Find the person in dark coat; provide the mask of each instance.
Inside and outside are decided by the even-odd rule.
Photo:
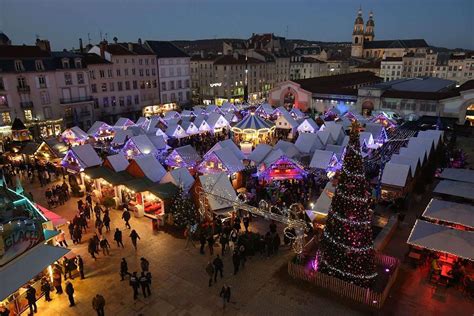
[[[75,305],[74,296],[74,288],[71,282],[69,280],[66,284],[65,291],[68,296],[68,297],[70,304],[69,306],[71,307]]]
[[[32,315],[35,313],[37,313],[36,296],[36,289],[34,288],[30,285],[28,285],[26,293],[26,297],[28,302],[28,304],[30,311],[30,315]]]
[[[136,300],[138,296],[139,280],[137,276],[137,272],[133,272],[133,273],[130,277],[130,286],[131,286],[133,290],[134,300]]]
[[[210,255],[213,255],[214,247],[214,245],[215,241],[213,236],[212,233],[210,233],[207,239],[208,247],[209,247]]]
[[[143,272],[148,272],[149,270],[149,261],[143,257],[140,260],[140,262],[141,268]]]
[[[246,233],[248,233],[248,229],[250,220],[250,217],[247,215],[243,217],[243,222],[245,229]]]
[[[54,286],[56,290],[56,294],[61,294],[63,293],[62,284],[61,286],[62,281],[62,277],[61,270],[57,267],[56,266],[53,270],[53,286]]]
[[[205,254],[204,250],[206,243],[206,236],[204,232],[205,231],[201,231],[199,237],[201,247],[200,248],[200,254]]]
[[[105,237],[106,236],[102,236],[100,241],[99,244],[103,252],[104,257],[106,254],[109,255],[110,255],[109,249],[110,247],[110,245],[108,241]]]
[[[141,275],[139,279],[139,282],[142,289],[143,296],[146,298],[146,297],[151,295],[150,284],[148,279],[144,272],[141,272]]]
[[[226,306],[227,305],[225,304],[230,302],[231,294],[231,290],[229,285],[224,284],[220,292],[219,296],[222,297],[223,301],[223,308],[224,310]]]
[[[214,260],[213,259],[214,271],[214,282],[216,282],[217,276],[220,271],[220,275],[222,279],[223,277],[223,269],[224,265],[222,259],[221,259],[218,254]]]
[[[96,250],[96,246],[95,241],[92,237],[89,241],[88,246],[88,251],[93,259],[96,260],[97,258],[95,256]]]
[[[72,274],[72,263],[67,257],[63,257],[63,268],[65,280],[69,279],[68,278],[68,274],[70,279],[73,279]]]
[[[213,265],[209,260],[208,264],[207,264],[205,269],[209,277],[209,287],[212,286],[212,282],[214,273],[214,267]]]
[[[96,310],[98,316],[105,316],[104,307],[105,309],[105,300],[103,296],[99,294],[96,294],[92,301],[92,306],[94,310]]]
[[[128,274],[128,264],[125,258],[122,258],[120,265],[120,269],[121,281],[125,280],[124,279],[124,276]]]
[[[131,215],[129,211],[125,207],[123,214],[122,213],[122,218],[125,222],[126,227],[129,229],[131,229],[131,227],[129,223],[129,221],[131,217]]]
[[[111,220],[109,214],[107,213],[109,212],[105,213],[104,212],[103,223],[105,227],[107,232],[111,231],[110,230],[110,224]]]
[[[45,297],[45,299],[47,302],[51,301],[50,295],[51,289],[51,285],[46,277],[43,277],[41,281],[41,290]]]
[[[120,228],[116,228],[116,231],[114,233],[114,239],[116,242],[118,247],[120,247],[120,245],[123,249],[124,247],[122,239],[122,232],[118,229]]]
[[[137,239],[141,239],[137,232],[134,230],[133,229],[130,235],[131,240],[133,245],[135,249],[136,252],[137,249]]]
[[[79,255],[78,254],[75,260],[76,265],[78,270],[80,274],[81,279],[85,279],[84,274],[84,265],[82,257]]]
[[[236,248],[233,253],[232,260],[234,268],[234,275],[236,275],[238,273],[240,264],[240,257],[239,252]]]

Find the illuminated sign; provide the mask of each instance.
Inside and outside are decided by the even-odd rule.
[[[218,87],[222,86],[222,83],[212,83],[211,82],[210,87]]]

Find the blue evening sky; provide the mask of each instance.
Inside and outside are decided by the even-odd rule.
[[[50,40],[54,49],[78,47],[78,38],[82,37],[86,44],[89,32],[93,43],[98,42],[100,32],[107,33],[109,41],[116,35],[120,41],[135,41],[139,38],[164,40],[230,37],[247,38],[253,33],[272,32],[279,35],[293,38],[327,41],[350,41],[353,22],[360,3],[366,20],[369,10],[374,10],[376,39],[393,39],[424,38],[431,45],[453,48],[458,47],[474,49],[474,0],[271,0],[78,0],[0,0],[0,29],[10,37],[14,44],[33,43],[37,34]]]

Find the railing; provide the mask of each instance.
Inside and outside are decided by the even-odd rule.
[[[31,101],[21,101],[20,104],[21,108],[32,108],[33,106],[33,102]]]
[[[17,86],[17,91],[20,93],[30,93],[30,86],[26,85],[24,86]]]
[[[86,97],[68,98],[61,98],[60,100],[60,104],[67,104],[83,102],[93,101],[93,97],[91,96],[84,96]]]

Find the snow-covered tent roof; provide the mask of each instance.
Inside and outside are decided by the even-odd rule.
[[[316,132],[316,134],[321,142],[322,145],[325,146],[329,144],[335,144],[335,141],[332,137],[329,131],[326,131],[320,130]]]
[[[470,228],[474,228],[474,206],[469,204],[464,204],[448,201],[436,199],[431,199],[430,203],[427,206],[422,216],[429,219],[438,220],[454,224],[459,224]]]
[[[154,135],[156,136],[160,136],[163,137],[163,138],[166,142],[169,138],[168,134],[167,136],[166,134],[162,129],[158,128],[158,130],[157,128]]]
[[[239,121],[239,119],[238,117],[234,112],[230,111],[224,114],[224,118],[225,118],[227,122],[231,123],[235,123]]]
[[[193,111],[196,116],[197,116],[205,114],[205,107],[203,106],[193,106]]]
[[[279,106],[278,108],[274,109],[273,113],[271,114],[276,115],[283,115],[285,113],[290,114],[287,109],[283,106]]]
[[[166,140],[162,135],[150,135],[148,136],[147,136],[156,149],[161,151],[162,150],[166,150],[168,147]]]
[[[208,117],[206,121],[211,128],[212,129],[217,129],[225,127],[230,125],[230,124],[224,117],[220,112],[211,112]]]
[[[428,249],[453,255],[473,261],[474,259],[474,232],[454,229],[447,226],[440,225],[421,220],[417,220],[413,228],[407,241],[408,244]]]
[[[374,144],[374,140],[372,134],[368,132],[360,132],[359,135],[359,140],[361,148],[364,144],[368,146],[369,146]],[[343,140],[341,145],[344,147],[348,145],[350,137],[349,136],[345,136]]]
[[[210,131],[211,129],[211,128],[207,122],[206,120],[206,116],[202,115],[198,115],[194,120],[193,123],[198,127],[199,131],[203,132],[204,131]]]
[[[385,127],[379,124],[371,123],[367,123],[364,128],[364,132],[366,132],[371,133],[374,139],[377,139],[383,135],[383,133],[386,133],[385,128]]]
[[[178,138],[182,138],[188,136],[186,133],[186,132],[180,125],[176,124],[171,124],[167,127],[166,131],[166,135],[167,135],[170,137]]]
[[[87,134],[91,136],[95,136],[99,134],[101,131],[102,130],[108,130],[112,129],[111,126],[104,122],[100,121],[95,121],[91,127],[87,132]]]
[[[149,119],[145,117],[139,117],[135,124],[135,125],[139,126],[144,129],[146,128],[149,123]]]
[[[232,139],[226,139],[228,140],[220,141],[217,143],[207,152],[205,156],[216,150],[223,148],[227,148],[231,150],[238,159],[243,160],[245,159],[245,156],[235,143],[234,143]]]
[[[199,130],[193,122],[189,121],[182,121],[181,125],[184,130],[185,130],[186,134],[191,135],[200,133],[199,132]]]
[[[223,172],[219,173],[211,174],[206,174],[199,177],[202,186],[204,191],[212,194],[205,194],[211,211],[216,211],[233,207],[232,201],[236,201],[237,197],[236,193],[231,183],[227,174]]]
[[[305,118],[306,116],[302,111],[297,108],[292,108],[292,110],[290,112],[291,115],[297,120]]]
[[[274,147],[275,150],[281,149],[288,158],[293,158],[299,155],[300,155],[300,153],[297,147],[292,143],[287,141],[281,140],[280,139]]]
[[[263,103],[256,109],[256,113],[259,115],[268,116],[272,115],[274,111],[274,109],[271,105],[267,103]]]
[[[297,148],[301,153],[306,154],[314,152],[314,150],[319,149],[323,149],[324,147],[319,138],[317,134],[313,133],[303,133],[298,136],[298,137],[295,143],[296,148]]]
[[[166,121],[173,119],[178,119],[178,121],[181,117],[181,116],[177,111],[173,111],[173,110],[165,113],[163,119]]]
[[[129,139],[122,149],[123,153],[130,149],[129,146],[132,146],[142,154],[146,155],[155,153],[158,150],[147,135],[137,135],[139,136],[134,136]]]
[[[248,159],[249,160],[253,162],[257,165],[261,163],[265,158],[272,150],[271,146],[267,144],[258,144],[254,150],[249,154]]]
[[[259,116],[252,113],[250,113],[247,115],[239,122],[233,127],[233,130],[237,130],[237,129],[242,131],[247,130],[254,130],[269,129],[273,127],[273,123],[270,122],[263,119]]]
[[[128,167],[129,163],[127,159],[124,154],[120,153],[117,154],[108,156],[106,158],[109,163],[113,169],[113,171],[118,172],[123,171]]]
[[[333,185],[331,181],[328,181],[326,185],[316,202],[313,209],[314,212],[324,215],[327,215],[330,209],[332,200],[333,197],[336,189]]]
[[[182,118],[187,117],[194,117],[195,115],[193,111],[189,110],[184,110],[181,112],[181,116]]]
[[[305,118],[299,125],[297,129],[299,133],[314,133],[319,130],[319,128],[315,121],[311,118]]]
[[[323,126],[321,126],[320,130],[323,131],[327,131],[331,134],[331,138],[333,139],[336,144],[340,144],[340,143],[344,138],[345,134],[344,132],[344,128],[342,125],[332,121],[327,121],[329,122],[325,122]]]
[[[244,169],[245,169],[245,167],[240,159],[233,153],[231,149],[227,148],[222,148],[215,151],[214,152],[214,153],[218,158],[221,162],[227,169],[230,173],[238,172]]]
[[[444,132],[441,130],[428,130],[424,131],[419,131],[417,137],[422,138],[430,138],[434,140],[435,148],[436,148],[443,139],[444,135]]]
[[[166,183],[170,182],[174,184],[178,187],[182,187],[185,192],[188,192],[194,183],[194,179],[192,175],[190,173],[188,169],[183,167],[184,168],[177,168],[167,172],[164,177],[160,180],[160,183]]]
[[[425,149],[427,157],[431,154],[432,149],[434,149],[434,140],[431,138],[427,138],[411,137],[408,142],[407,148],[408,146],[408,148],[412,147],[419,148],[421,147]]]
[[[158,116],[152,116],[149,118],[149,122],[145,130],[147,134],[155,134],[158,129],[159,129],[159,125],[162,121],[163,122],[162,118]]]
[[[273,163],[282,157],[286,155],[285,154],[281,149],[274,149],[264,158],[263,163],[266,167],[270,166]]]
[[[474,184],[472,183],[456,181],[446,180],[441,180],[435,188],[433,192],[435,193],[448,195],[457,197],[461,197],[467,199],[474,200]]]
[[[336,145],[328,144],[325,149],[326,151],[330,151],[334,152],[334,153],[339,161],[341,161],[342,156],[346,147],[341,145]]]
[[[414,177],[417,171],[420,166],[420,161],[418,157],[412,156],[403,156],[399,154],[395,154],[391,156],[390,163],[393,163],[406,165],[410,166],[411,174],[412,177]]]
[[[218,106],[214,104],[211,104],[207,106],[205,110],[206,112],[206,113],[210,114],[214,112],[216,112],[220,113],[220,110]]]
[[[128,127],[129,126],[135,125],[136,124],[132,121],[130,119],[121,117],[121,118],[118,119],[114,126],[114,127],[124,129]]]
[[[157,159],[152,155],[147,155],[145,156],[141,156],[134,159],[134,160],[138,166],[149,180],[153,182],[157,182],[161,180],[166,173],[166,171]]]
[[[81,145],[75,146],[70,149],[72,152],[74,156],[78,161],[80,165],[83,169],[100,165],[102,164],[102,160],[94,149],[91,144],[83,144],[85,145]]]
[[[237,107],[233,104],[229,102],[225,101],[221,107],[221,111],[229,112],[233,112],[237,111]]]
[[[200,159],[201,161],[201,157],[195,149],[190,145],[186,145],[174,149],[173,151],[178,155],[179,155],[186,165],[190,165],[188,166],[195,165]],[[169,154],[171,155],[170,156],[174,153],[173,152]]]
[[[445,168],[441,173],[440,178],[450,180],[466,182],[470,183],[474,183],[474,170],[468,169]]]
[[[64,141],[68,141],[72,139],[75,140],[88,140],[86,139],[90,136],[85,132],[80,128],[81,127],[75,126],[65,130],[61,135],[61,137]]]
[[[326,170],[328,168],[335,157],[335,155],[332,151],[316,150],[315,151],[311,159],[310,166],[311,168],[320,169]]]
[[[276,126],[282,128],[286,128],[286,126],[290,129],[297,129],[299,125],[299,124],[290,114],[287,110],[283,108],[284,110],[285,111],[280,110],[280,114],[276,121]],[[284,122],[288,124],[280,124],[280,122]],[[277,111],[281,108],[279,108],[274,111]]]
[[[420,162],[420,166],[423,166],[427,159],[426,151],[425,148],[421,147],[411,147],[409,148],[405,147],[401,147],[399,153],[401,156],[416,157],[418,158]]]
[[[382,175],[381,183],[387,185],[399,187],[404,188],[407,182],[408,176],[410,173],[410,166],[408,165],[392,163],[388,162],[385,166]]]
[[[116,131],[113,139],[112,140],[112,144],[119,145],[123,145],[125,142],[128,136],[128,138],[130,138],[134,136],[134,134],[132,130],[123,130],[121,129]]]

